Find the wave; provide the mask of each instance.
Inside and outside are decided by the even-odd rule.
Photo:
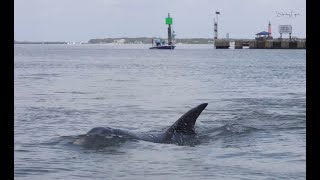
[[[95,148],[113,147],[118,146],[128,141],[134,141],[134,139],[130,138],[130,137],[112,134],[108,135],[104,135],[106,136],[98,135],[89,135],[91,136],[85,135],[65,136],[54,138],[47,142],[41,144],[52,145],[62,145],[77,146],[81,146],[86,148],[90,148],[97,149]]]

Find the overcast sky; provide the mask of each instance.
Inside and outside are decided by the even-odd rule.
[[[292,36],[306,38],[306,0],[14,0],[14,38],[18,41],[76,41],[86,42],[90,39],[97,38],[120,37],[166,37],[167,29],[166,31],[165,19],[169,11],[173,20],[173,28],[177,34],[176,38],[213,38],[213,20],[216,10],[221,11],[218,19],[219,25],[218,29],[219,33],[219,38],[225,38],[228,32],[230,38],[254,38],[256,33],[267,30],[269,20],[271,21],[272,29],[272,35],[279,38],[278,25],[288,24],[292,25]]]

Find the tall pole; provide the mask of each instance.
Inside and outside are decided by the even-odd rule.
[[[268,33],[269,33],[268,37],[271,37],[272,36],[271,32],[272,34],[271,29],[271,22],[269,20],[268,29]]]
[[[217,39],[218,35],[217,32],[218,34],[217,29],[217,23],[215,19],[214,20],[214,39]]]
[[[171,28],[171,24],[168,24],[168,45],[171,45],[172,43],[172,37]],[[168,13],[168,18],[170,18],[170,13]]]
[[[214,13],[216,14],[216,18],[214,20],[214,39],[218,39],[218,15],[221,13],[217,11]]]

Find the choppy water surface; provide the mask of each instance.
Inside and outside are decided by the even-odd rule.
[[[215,50],[209,45],[192,46],[180,45],[174,51],[158,50],[149,50],[147,45],[15,45],[14,74],[14,175],[16,179],[195,179],[306,179],[306,57],[306,50]],[[194,144],[186,145],[163,144],[141,141],[119,141],[113,140],[111,144],[100,147],[86,147],[70,144],[71,139],[87,132],[93,127],[104,126],[138,132],[160,132],[169,126],[188,110],[201,103],[209,103],[198,119],[196,125],[196,131],[201,139]]]

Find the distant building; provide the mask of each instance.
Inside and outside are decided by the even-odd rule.
[[[264,31],[260,32],[256,34],[256,38],[254,39],[259,40],[268,40],[273,39],[272,34],[271,36],[272,32],[271,27],[271,23],[269,20],[268,27],[268,32]]]
[[[124,39],[116,39],[118,40],[114,40],[113,42],[119,44],[124,44],[126,40]]]
[[[259,40],[264,40],[273,39],[271,35],[270,37],[270,33],[265,31],[261,31],[263,32],[260,32],[256,34],[256,38],[254,39]]]

